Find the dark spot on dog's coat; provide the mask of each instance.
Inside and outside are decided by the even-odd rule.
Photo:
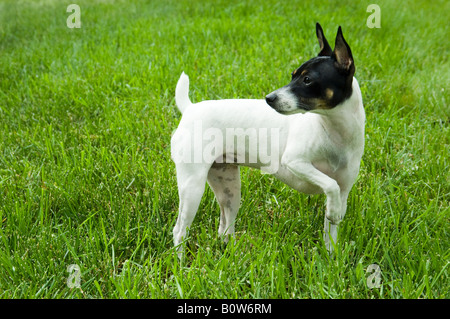
[[[227,186],[224,190],[224,192],[227,196],[231,198],[231,197],[235,196],[234,195],[228,187]]]

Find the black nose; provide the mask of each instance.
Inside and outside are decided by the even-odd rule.
[[[273,93],[271,93],[267,95],[266,98],[266,102],[270,105],[277,99],[277,95]]]

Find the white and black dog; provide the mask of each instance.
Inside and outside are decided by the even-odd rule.
[[[318,22],[316,32],[320,47],[319,54],[292,72],[292,79],[289,84],[267,95],[265,100],[243,99],[211,100],[193,104],[189,99],[189,79],[183,72],[176,86],[176,103],[183,116],[171,140],[171,152],[176,168],[180,204],[178,218],[173,231],[174,243],[179,248],[195,216],[207,181],[213,191],[220,207],[220,219],[219,234],[227,238],[234,233],[234,225],[240,204],[241,192],[239,166],[243,165],[264,170],[299,192],[310,194],[324,193],[327,199],[324,226],[324,241],[328,250],[333,251],[332,242],[336,242],[338,225],[345,215],[348,195],[357,177],[364,148],[364,137],[365,115],[360,88],[354,76],[355,68],[350,46],[345,41],[339,26],[333,51],[329,45]]]

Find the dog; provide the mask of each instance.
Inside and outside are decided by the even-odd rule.
[[[206,100],[195,104],[189,100],[189,78],[183,72],[176,86],[175,98],[176,104],[183,116],[171,139],[171,157],[175,161],[179,198],[179,213],[173,232],[174,245],[183,256],[182,244],[197,212],[207,182],[212,189],[220,207],[219,235],[224,237],[225,242],[234,234],[236,217],[240,206],[241,190],[239,167],[243,165],[264,170],[294,189],[307,194],[326,194],[326,207],[323,238],[327,251],[332,252],[337,240],[337,229],[346,212],[348,195],[357,178],[364,149],[365,114],[359,84],[354,77],[355,67],[351,50],[344,38],[340,25],[335,40],[335,46],[333,51],[325,38],[321,25],[316,23],[316,33],[320,48],[319,54],[293,71],[291,81],[286,85],[272,92],[263,99]],[[228,145],[227,141],[240,139],[246,143]],[[248,132],[260,132],[259,138]],[[262,155],[270,152],[269,160]],[[269,143],[266,138],[277,137]],[[253,143],[257,143],[257,148],[248,146]],[[254,154],[259,147],[259,154]]]

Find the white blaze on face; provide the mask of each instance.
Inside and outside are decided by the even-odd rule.
[[[286,115],[300,113],[304,113],[307,111],[304,109],[299,107],[299,103],[298,99],[291,90],[287,87],[283,87],[270,94],[276,94],[276,100],[271,105],[276,111]]]
[[[298,112],[297,104],[297,100],[294,94],[287,88],[283,87],[274,92],[277,96],[276,104],[276,108],[278,111],[285,112],[291,112],[295,111]]]

